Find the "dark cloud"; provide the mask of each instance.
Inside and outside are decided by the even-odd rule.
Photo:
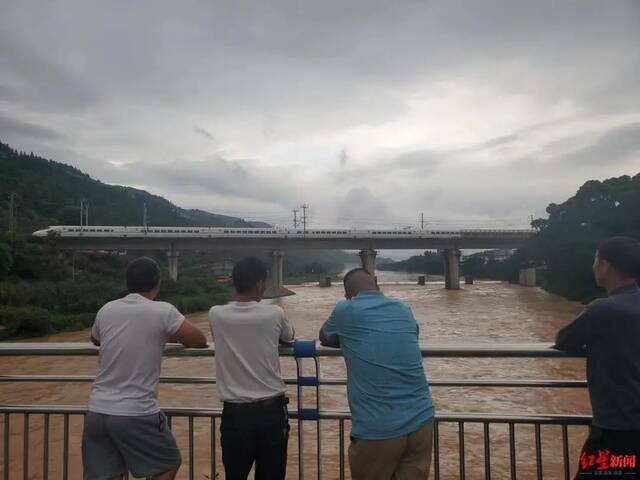
[[[348,157],[347,152],[345,148],[343,148],[340,152],[338,158],[339,162],[339,166],[342,168],[346,167],[348,162]]]
[[[62,134],[50,128],[38,125],[23,122],[13,119],[1,116],[0,117],[0,137],[3,138],[12,137],[16,136],[28,140],[26,141],[41,140],[47,141],[52,140],[61,140],[65,138]]]
[[[121,165],[113,169],[112,178],[116,178],[140,185],[159,188],[165,191],[177,190],[182,194],[195,194],[229,196],[239,200],[257,200],[287,207],[296,203],[295,198],[290,189],[285,188],[285,180],[275,172],[270,172],[255,167],[254,162],[228,160],[216,155],[208,161],[179,161],[164,163],[137,162]]]
[[[0,29],[0,81],[3,85],[5,99],[13,100],[31,108],[43,111],[58,111],[71,112],[85,108],[97,102],[98,98],[94,91],[74,73],[60,65],[55,63],[51,58],[27,41],[21,41],[10,34],[3,34]],[[46,47],[39,44],[40,48]]]
[[[611,129],[597,136],[595,140],[589,145],[565,156],[562,160],[572,165],[586,166],[590,165],[609,166],[626,162],[631,158],[637,158],[636,167],[640,169],[640,122],[639,122],[619,126]]]
[[[515,134],[509,134],[511,135],[506,135],[491,139],[482,143],[481,146],[483,148],[492,148],[501,146],[507,144],[511,143],[520,139],[519,135]]]
[[[208,131],[205,129],[201,127],[195,127],[194,131],[199,134],[203,136],[209,140],[214,141],[215,141],[215,137]]]
[[[370,189],[362,186],[351,189],[347,192],[339,203],[338,215],[338,220],[342,223],[352,222],[361,225],[382,224],[390,218],[388,206],[382,195],[377,195]]]

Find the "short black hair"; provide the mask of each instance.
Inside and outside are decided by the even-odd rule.
[[[255,257],[249,257],[241,260],[236,263],[233,269],[232,274],[233,285],[237,293],[244,293],[249,292],[256,286],[259,281],[265,281],[267,278],[267,267],[263,261]]]
[[[620,274],[627,277],[640,277],[640,241],[630,237],[616,236],[618,237],[612,237],[606,240],[598,247],[597,254],[598,258],[608,262]]]
[[[127,267],[126,274],[126,281],[128,293],[139,293],[148,292],[154,289],[159,283],[161,275],[158,263],[153,259],[149,257],[139,257],[130,262]]]
[[[346,284],[349,278],[350,277],[355,274],[359,272],[362,272],[368,274],[366,275],[371,275],[369,271],[364,268],[360,267],[351,270],[346,273],[343,278],[343,284],[347,285]]]

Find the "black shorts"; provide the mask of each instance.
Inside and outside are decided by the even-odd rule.
[[[580,454],[578,469],[575,479],[585,479],[605,477],[640,478],[640,432],[607,430],[592,426],[588,437]]]
[[[82,455],[85,480],[95,480],[112,479],[130,471],[136,478],[153,476],[178,468],[182,461],[174,438],[168,427],[164,413],[160,412],[155,414],[142,416],[119,416],[88,412],[85,418],[82,442]]]

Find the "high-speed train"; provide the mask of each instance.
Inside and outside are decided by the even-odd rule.
[[[231,237],[244,238],[260,237],[275,238],[401,238],[455,238],[464,235],[506,233],[528,233],[530,230],[425,230],[409,228],[401,229],[339,229],[335,228],[317,229],[283,228],[245,228],[223,227],[165,227],[155,226],[151,227],[137,226],[51,226],[45,229],[36,231],[33,235],[37,237],[134,237],[168,238],[183,237],[196,238],[227,238]]]

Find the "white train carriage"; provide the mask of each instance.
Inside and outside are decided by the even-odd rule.
[[[62,237],[83,237],[96,238],[115,237],[188,238],[339,238],[453,238],[461,236],[461,230],[432,230],[406,229],[309,229],[305,230],[298,228],[246,228],[224,227],[165,227],[155,226],[151,227],[137,226],[51,226],[46,229],[36,231],[33,235],[37,237],[57,236]]]

